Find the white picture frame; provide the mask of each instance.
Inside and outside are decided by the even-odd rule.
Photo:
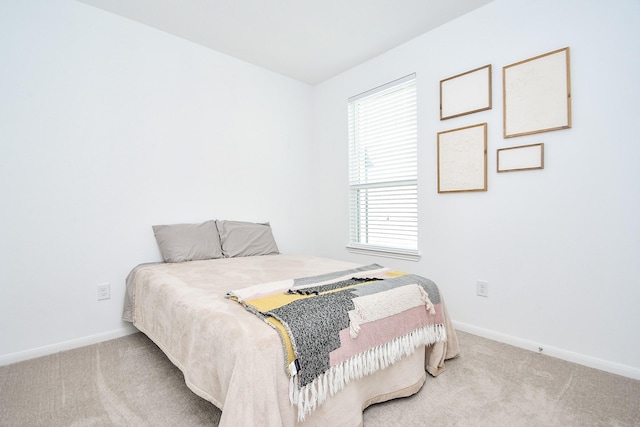
[[[506,138],[570,128],[571,124],[570,54],[569,46],[503,67],[503,134]]]
[[[492,68],[490,64],[448,78],[440,81],[440,120],[444,120],[481,111],[487,110],[492,108]]]
[[[439,132],[437,144],[438,148],[438,193],[480,191],[487,191],[487,122],[460,128]]]
[[[544,143],[524,145],[502,148],[497,150],[497,173],[540,169],[544,169]]]

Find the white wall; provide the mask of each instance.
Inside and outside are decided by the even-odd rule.
[[[440,285],[454,321],[459,328],[532,349],[543,347],[545,353],[640,379],[640,343],[636,329],[640,324],[640,164],[638,105],[640,91],[640,3],[636,0],[595,1],[573,0],[498,0],[315,87],[314,106],[317,205],[327,207],[317,222],[319,254],[362,262],[378,262],[431,277]],[[346,98],[415,71],[418,76],[419,136],[420,259],[418,263],[348,254],[345,248],[348,239]],[[502,138],[502,66],[567,46],[571,48],[572,129],[507,139]],[[488,122],[488,192],[475,193],[437,194],[436,135],[439,131]],[[439,80],[488,64],[493,64],[493,110],[444,121],[439,120]],[[496,148],[540,142],[545,144],[545,170],[496,174]],[[490,296],[485,299],[475,295],[476,279],[488,280]]]
[[[213,218],[270,221],[282,252],[312,252],[310,205],[306,201],[311,178],[308,173],[311,133],[311,87],[81,3],[69,0],[3,0],[0,4],[0,294],[0,362],[8,362],[129,332],[120,318],[126,275],[135,264],[160,259],[151,228],[152,224],[199,221]],[[96,284],[110,282],[112,299],[97,302]]]

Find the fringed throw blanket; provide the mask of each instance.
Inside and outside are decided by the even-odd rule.
[[[438,288],[431,280],[418,276],[395,271],[373,264],[368,266],[316,276],[258,285],[228,293],[227,297],[240,303],[278,330],[282,338],[286,357],[285,365],[290,377],[290,401],[298,406],[298,420],[304,420],[305,416],[323,403],[327,396],[335,394],[351,381],[385,368],[415,351],[418,347],[446,340],[446,336]]]

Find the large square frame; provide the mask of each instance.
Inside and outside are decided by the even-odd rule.
[[[570,128],[571,124],[570,54],[569,46],[503,67],[503,134],[505,138]]]

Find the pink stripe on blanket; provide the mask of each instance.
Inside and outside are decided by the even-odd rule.
[[[381,319],[366,323],[360,325],[360,330],[356,339],[350,338],[350,329],[347,328],[340,331],[340,336],[341,346],[330,353],[330,365],[334,366],[352,357],[357,354],[382,345],[396,338],[406,335],[415,330],[429,325],[440,324],[443,322],[441,304],[434,304],[436,315],[431,315],[424,306],[415,307],[400,313]]]

